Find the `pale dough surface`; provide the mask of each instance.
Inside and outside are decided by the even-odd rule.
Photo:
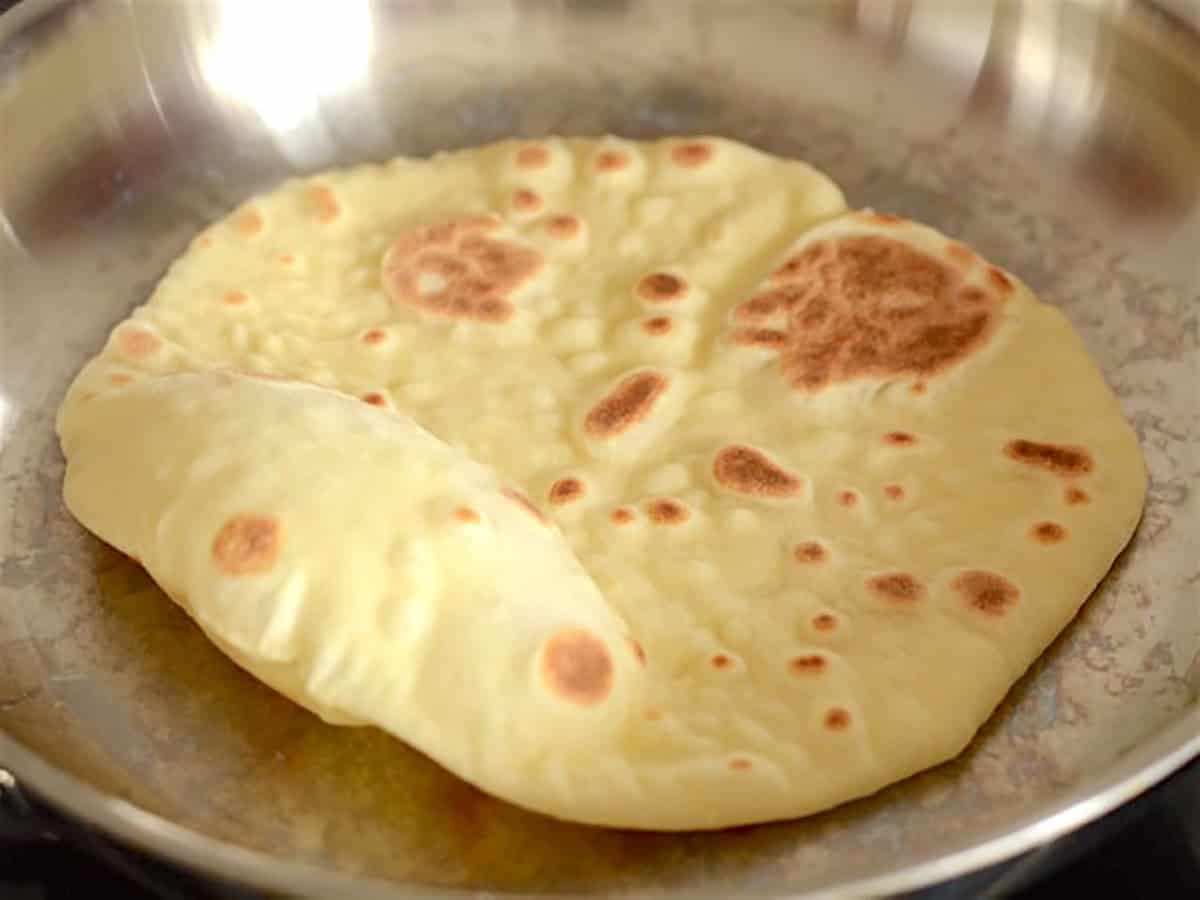
[[[573,821],[646,828],[708,828],[803,815],[864,794],[959,753],[1013,683],[1073,616],[1134,531],[1145,495],[1145,470],[1134,433],[1067,320],[1006,273],[934,230],[886,215],[847,212],[837,186],[811,168],[715,138],[639,144],[611,139],[508,142],[420,161],[399,160],[286,183],[203,232],[73,384],[60,415],[70,508],[86,527],[132,556],[246,669],[330,720],[379,724],[482,788],[525,806]],[[279,522],[281,554],[263,571],[222,570],[221,531],[239,513]],[[556,525],[548,528],[504,490],[521,489]],[[236,370],[311,382],[332,391],[219,373]],[[455,516],[460,505],[482,513],[473,530]]]

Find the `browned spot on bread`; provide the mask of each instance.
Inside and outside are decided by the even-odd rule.
[[[926,393],[927,389],[926,383],[922,381],[918,381],[913,383],[910,389],[913,394],[920,395]]]
[[[898,484],[889,484],[884,486],[883,490],[885,495],[890,499],[896,501],[902,500],[905,495],[905,491],[902,485]]]
[[[368,345],[377,345],[382,343],[386,340],[387,334],[382,329],[374,328],[365,332],[362,337],[362,341]]]
[[[1014,286],[1012,280],[1000,269],[994,266],[990,266],[987,271],[987,277],[992,286],[1003,293],[1008,293],[1012,291]]]
[[[819,654],[808,654],[795,657],[789,662],[789,669],[793,674],[802,675],[813,675],[822,673],[827,668],[827,660]]]
[[[216,567],[224,574],[232,576],[251,575],[267,572],[275,565],[282,548],[282,529],[275,517],[253,513],[242,513],[232,517],[218,530],[211,547],[211,556]]]
[[[244,305],[249,299],[248,294],[244,291],[235,289],[225,292],[221,299],[224,304],[232,306]]]
[[[690,511],[680,502],[671,498],[659,498],[650,502],[647,507],[647,514],[652,522],[662,525],[674,525],[681,524],[690,518]]]
[[[653,336],[660,336],[665,335],[671,332],[673,328],[673,320],[668,316],[656,316],[642,320],[641,327],[646,334]]]
[[[549,164],[551,157],[550,149],[540,144],[526,144],[517,151],[515,158],[515,162],[518,167],[526,169],[540,169]]]
[[[368,404],[375,406],[382,407],[387,405],[387,401],[383,394],[376,392],[367,392],[362,395],[361,399]]]
[[[540,195],[536,192],[528,188],[518,188],[513,192],[512,199],[512,204],[515,209],[524,212],[535,212],[542,207],[543,201]]]
[[[957,575],[951,583],[951,587],[962,596],[968,607],[978,612],[991,616],[1003,616],[1019,599],[1019,590],[1011,581],[996,573],[983,570],[968,570]]]
[[[671,160],[677,165],[687,168],[697,168],[707,163],[714,155],[714,150],[708,143],[701,141],[691,141],[679,144],[672,148],[670,155]]]
[[[643,714],[645,719],[652,721],[656,721],[662,719],[662,711],[655,707],[647,707]]]
[[[589,707],[603,702],[610,694],[614,679],[614,668],[608,650],[600,640],[588,632],[580,629],[569,629],[551,637],[545,647],[542,657],[542,675],[548,688],[556,697],[580,706]]]
[[[144,359],[157,351],[162,345],[161,339],[154,334],[144,329],[138,328],[127,328],[120,332],[118,338],[118,347],[122,354],[129,358],[137,360]]]
[[[946,246],[945,251],[950,258],[957,263],[964,266],[969,266],[974,264],[977,259],[976,253],[969,247],[959,242],[951,242]]]
[[[453,514],[455,519],[461,522],[471,524],[480,522],[481,518],[478,512],[473,508],[465,506],[460,506],[455,509]]]
[[[819,631],[828,632],[835,630],[839,624],[836,616],[830,613],[822,613],[813,617],[812,621],[812,625],[814,629]]]
[[[903,572],[892,572],[870,577],[865,581],[869,590],[884,599],[898,603],[907,604],[923,600],[926,596],[927,590],[923,582],[911,574]]]
[[[839,707],[832,707],[826,713],[824,719],[824,724],[827,729],[831,731],[843,731],[847,729],[851,722],[851,717],[849,712],[843,708]]]
[[[631,161],[629,154],[623,151],[617,150],[606,150],[598,153],[595,159],[595,166],[598,171],[607,172],[618,171],[627,167]]]
[[[1068,505],[1079,505],[1088,503],[1090,498],[1086,491],[1076,487],[1069,487],[1065,493],[1065,500]]]
[[[124,373],[115,373],[109,376],[109,380],[110,384],[117,387],[125,386],[133,382],[133,378],[131,375]]]
[[[583,430],[591,438],[605,440],[618,436],[649,417],[656,402],[669,386],[669,379],[659,371],[647,370],[627,376],[589,410],[584,419]]]
[[[610,517],[614,524],[621,525],[629,524],[635,520],[636,516],[636,512],[629,507],[623,506],[615,509],[611,512]]]
[[[784,498],[797,496],[803,491],[803,481],[757,449],[740,445],[731,445],[720,450],[715,456],[712,469],[714,477],[720,485],[734,491],[759,497]]]
[[[238,217],[236,224],[238,232],[244,236],[250,237],[260,234],[264,229],[265,225],[265,221],[261,213],[256,210],[248,210]]]
[[[828,551],[820,542],[811,540],[798,543],[793,550],[793,557],[798,562],[807,564],[824,562],[828,557]]]
[[[570,239],[578,235],[583,227],[579,218],[573,215],[556,215],[549,218],[546,223],[546,230],[553,237],[564,240]]]
[[[729,760],[729,769],[737,771],[749,771],[752,767],[752,761],[743,757],[737,757]]]
[[[633,638],[629,638],[630,646],[635,658],[639,664],[644,666],[646,662],[646,654],[642,646],[639,641]]]
[[[1093,471],[1094,463],[1089,451],[1081,447],[1038,442],[1022,439],[1018,439],[1009,442],[1004,449],[1005,454],[1010,458],[1019,462],[1049,471],[1056,475],[1069,478],[1087,474]]]
[[[905,217],[893,214],[881,212],[872,212],[863,215],[864,219],[874,224],[888,226],[902,224],[908,221]]]
[[[290,252],[286,252],[279,255],[278,259],[282,263],[286,265],[294,264],[297,258],[295,254]]]
[[[898,447],[907,447],[916,445],[919,439],[914,435],[910,433],[901,431],[888,432],[884,437],[884,441],[891,446]]]
[[[211,248],[214,242],[210,236],[206,235],[201,235],[196,241],[197,246],[201,248]]]
[[[966,305],[977,305],[985,303],[989,300],[990,296],[987,292],[977,287],[971,286],[966,286],[959,293],[959,298],[962,303]]]
[[[326,185],[318,185],[311,188],[309,192],[309,199],[315,208],[318,221],[327,224],[337,219],[341,212],[341,208],[336,196],[331,188]]]
[[[636,294],[642,299],[649,302],[668,302],[680,299],[687,292],[687,286],[683,279],[673,274],[662,272],[648,274],[640,279],[635,289]]]
[[[732,665],[732,661],[730,657],[722,653],[718,653],[713,656],[710,661],[713,667],[719,669],[724,669],[729,667]]]
[[[843,490],[838,492],[837,497],[838,504],[846,508],[852,508],[857,505],[859,498],[857,492],[852,490]]]
[[[1034,525],[1030,532],[1034,539],[1044,544],[1053,544],[1058,543],[1065,539],[1067,534],[1066,530],[1062,525],[1052,522],[1041,522]]]
[[[778,289],[754,296],[737,305],[734,310],[734,318],[739,321],[750,322],[757,322],[768,319],[786,309],[788,295],[785,289]]]
[[[903,241],[881,235],[854,235],[821,241],[790,257],[772,276],[770,288],[748,299],[746,304],[785,285],[790,289],[780,296],[787,322],[786,340],[778,345],[782,375],[796,390],[810,393],[834,384],[866,377],[885,378],[906,375],[927,379],[939,375],[972,355],[990,338],[998,324],[1004,298],[987,293],[980,304],[959,303],[962,276],[957,268]]]
[[[545,515],[525,494],[517,490],[505,487],[500,491],[506,498],[510,499],[529,513],[542,524],[549,524]]]
[[[580,479],[573,477],[567,477],[555,481],[550,487],[548,496],[549,502],[555,505],[563,505],[579,499],[585,494],[585,485]]]
[[[437,316],[496,324],[508,321],[516,311],[510,296],[536,275],[545,263],[540,252],[511,241],[489,237],[487,233],[501,225],[495,216],[471,216],[413,229],[398,236],[385,255],[383,263],[383,283],[394,304],[414,307]]]
[[[752,346],[772,350],[777,350],[783,347],[787,342],[788,337],[787,333],[779,329],[763,328],[738,328],[731,333],[730,338],[733,343],[742,346]]]

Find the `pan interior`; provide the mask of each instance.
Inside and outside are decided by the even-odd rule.
[[[1200,106],[1200,41],[1135,4],[857,2],[572,2],[398,3],[291,4],[284,20],[267,4],[76,1],[0,27],[0,119],[6,123],[0,195],[0,730],[78,779],[211,837],[333,870],[440,886],[581,893],[627,888],[802,891],[918,863],[1010,830],[1091,780],[1100,785],[1119,760],[1184,719],[1200,723],[1200,613],[1197,609],[1200,413],[1195,397],[1200,339]],[[64,511],[53,412],[70,378],[202,225],[285,176],[337,165],[473,145],[502,137],[610,133],[632,137],[716,133],[813,162],[845,188],[849,201],[918,218],[977,247],[1069,314],[1139,432],[1153,480],[1140,532],[1079,618],[1019,685],[962,758],[868,799],[804,821],[705,835],[659,835],[597,830],[554,822],[488,798],[376,730],[329,728],[228,663],[133,563],[83,533]]]

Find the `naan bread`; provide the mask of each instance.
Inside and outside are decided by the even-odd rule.
[[[202,233],[72,386],[60,415],[71,509],[94,533],[134,555],[244,667],[329,720],[377,723],[491,793],[571,821],[656,829],[710,828],[798,816],[860,796],[959,753],[1013,683],[1072,617],[1130,537],[1141,513],[1146,475],[1135,436],[1069,323],[1010,274],[934,230],[890,215],[847,211],[838,188],[812,168],[708,137],[646,144],[608,139],[504,143],[420,161],[400,160],[289,182]],[[611,666],[612,684],[594,705],[573,704],[547,682],[547,644],[560,634],[587,635]],[[271,571],[222,574],[216,550],[230,516],[269,516],[289,537]],[[562,528],[539,530],[502,491],[514,484]],[[486,540],[453,519],[458,503],[487,512]],[[237,370],[315,383],[333,392],[212,373]],[[161,465],[166,478],[139,489]]]

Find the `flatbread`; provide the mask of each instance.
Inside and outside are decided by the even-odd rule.
[[[838,188],[810,167],[712,137],[643,144],[612,139],[507,142],[421,161],[399,160],[288,182],[203,232],[73,384],[60,414],[70,508],[87,528],[140,561],[238,663],[327,719],[381,725],[485,790],[532,809],[575,821],[637,828],[700,829],[795,817],[860,796],[959,753],[1010,687],[1074,615],[1134,531],[1145,498],[1146,472],[1134,433],[1069,323],[1014,276],[937,231],[885,213],[847,211]],[[222,573],[214,555],[225,522],[240,511],[271,518],[303,540],[267,572]],[[547,703],[550,642],[563,631],[603,648],[584,669],[612,674],[595,704]],[[425,589],[421,565],[448,574],[467,534],[450,511],[460,504],[504,512],[461,582],[443,573]],[[456,621],[464,642],[428,637],[406,612],[409,591],[421,592],[424,621]],[[513,486],[559,529],[533,533],[502,486]],[[332,390],[267,383],[238,371],[309,382]],[[135,491],[163,453],[162,479]],[[394,623],[393,631],[359,626],[376,615]],[[306,438],[309,403],[324,423]],[[470,585],[495,583],[486,603]],[[434,544],[433,563],[410,549]],[[468,621],[474,601],[487,624]]]

